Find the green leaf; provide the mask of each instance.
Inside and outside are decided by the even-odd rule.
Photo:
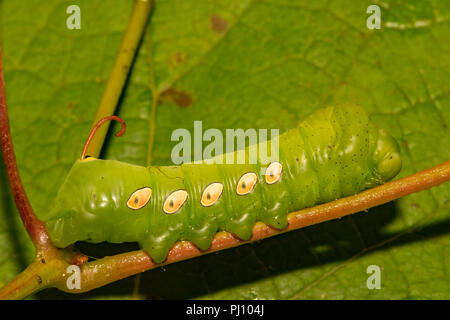
[[[401,177],[450,159],[450,105],[448,81],[450,77],[449,31],[450,1],[375,1],[381,8],[381,29],[369,30],[366,26],[368,1],[337,0],[333,1],[272,0],[156,1],[151,21],[135,62],[118,113],[127,123],[127,133],[120,138],[109,135],[102,157],[142,165],[171,163],[170,152],[175,143],[170,141],[171,132],[178,127],[192,130],[194,120],[203,120],[203,128],[279,128],[282,133],[318,107],[344,101],[359,103],[370,112],[377,125],[391,132],[400,143],[404,166]],[[450,276],[448,270],[450,251],[450,187],[448,183],[356,215],[291,232],[251,244],[178,263],[144,273],[140,278],[138,292],[141,298],[268,299],[415,299],[450,298]],[[11,127],[20,170],[26,190],[38,215],[46,211],[73,162],[80,154],[132,9],[133,1],[33,1],[3,0],[0,5],[0,27]],[[32,257],[33,251],[7,192],[7,181],[3,172],[0,220],[0,286],[12,279]],[[82,295],[69,295],[51,289],[38,294],[39,298],[132,298],[135,282],[132,277]],[[81,7],[82,30],[68,30],[66,9],[72,3]],[[109,254],[113,251],[131,249],[133,245],[117,247],[81,244],[83,251],[93,255]],[[366,285],[370,264],[381,268],[381,290],[369,290]]]

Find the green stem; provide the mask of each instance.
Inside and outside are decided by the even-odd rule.
[[[116,108],[124,86],[134,57],[152,8],[152,0],[136,0],[135,6],[132,13],[129,24],[123,39],[112,71],[109,78],[103,95],[94,120],[93,126],[103,118],[114,114]],[[93,138],[87,150],[86,154],[98,158],[100,154],[109,126],[109,122],[105,126],[101,127]]]
[[[47,286],[43,284],[42,276],[40,275],[44,269],[44,266],[36,260],[15,278],[5,286],[1,288],[0,293],[0,300],[9,299],[13,300],[22,299],[33,293],[37,292],[41,290]]]
[[[67,259],[69,254],[72,254],[70,250],[59,250],[43,255],[38,253],[32,263],[13,280],[0,289],[0,300],[4,300],[6,299],[13,300],[22,299],[43,289],[60,285],[65,278],[66,269],[69,265]]]

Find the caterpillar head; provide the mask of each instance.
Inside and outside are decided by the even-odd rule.
[[[401,169],[402,165],[399,148],[398,144],[392,136],[383,129],[378,129],[378,138],[375,152],[374,153],[375,172],[375,176],[383,183],[392,179],[396,176]]]

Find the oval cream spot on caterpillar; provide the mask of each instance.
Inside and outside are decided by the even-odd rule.
[[[282,166],[281,163],[277,162],[273,162],[267,167],[265,175],[265,180],[267,184],[273,184],[279,181],[281,177],[282,170]]]
[[[236,189],[236,193],[239,195],[245,195],[250,193],[253,189],[257,182],[257,176],[254,172],[249,172],[245,174],[239,179]]]
[[[163,205],[163,211],[168,214],[172,214],[178,211],[182,206],[185,202],[188,196],[188,194],[186,190],[178,190],[173,192],[166,198],[166,199]]]
[[[129,198],[127,202],[127,207],[131,209],[136,210],[140,209],[146,205],[150,199],[152,192],[151,188],[147,187],[144,187],[133,192]]]
[[[220,197],[222,195],[223,187],[222,183],[215,182],[217,183],[212,183],[207,186],[204,190],[200,201],[203,206],[207,207],[212,205],[217,202],[217,201]]]

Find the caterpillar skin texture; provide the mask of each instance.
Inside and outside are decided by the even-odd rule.
[[[89,158],[75,163],[62,186],[53,205],[44,220],[52,242],[59,247],[65,247],[77,241],[87,241],[95,243],[106,241],[113,243],[136,242],[158,263],[164,261],[171,246],[179,240],[189,240],[203,250],[209,249],[214,234],[220,230],[231,232],[243,240],[251,239],[252,228],[257,221],[261,221],[280,230],[287,226],[287,216],[290,212],[358,193],[363,190],[390,180],[400,171],[401,163],[398,146],[395,140],[383,130],[378,130],[370,121],[364,110],[354,105],[346,104],[318,110],[297,126],[279,136],[279,161],[271,164],[259,162],[255,164],[199,164],[191,163],[178,166],[157,166],[143,167],[117,161]],[[257,145],[246,147],[247,156],[250,149]]]

